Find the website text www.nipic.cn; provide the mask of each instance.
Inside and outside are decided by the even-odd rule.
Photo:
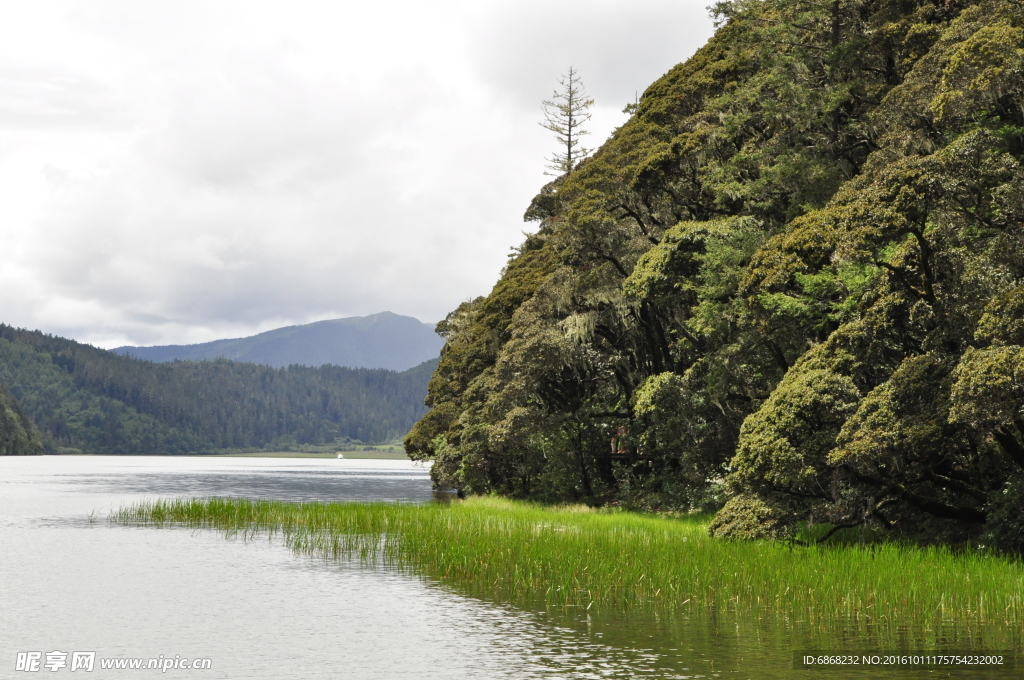
[[[192,658],[179,655],[144,658],[122,657],[105,657],[97,659],[96,651],[77,652],[65,652],[57,650],[51,652],[31,651],[16,653],[15,671],[28,672],[55,672],[64,669],[74,672],[78,671],[91,672],[98,667],[104,670],[157,670],[164,672],[171,670],[208,670],[212,668],[212,660],[208,658]]]

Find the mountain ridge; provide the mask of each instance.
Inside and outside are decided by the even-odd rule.
[[[157,363],[179,360],[209,360],[220,359],[268,365],[277,368],[293,365],[320,366],[328,364],[353,368],[380,368],[401,371],[414,367],[439,355],[443,340],[435,334],[433,326],[413,318],[386,311],[374,315],[325,320],[306,324],[287,326],[240,338],[229,338],[188,345],[122,346],[109,351]]]

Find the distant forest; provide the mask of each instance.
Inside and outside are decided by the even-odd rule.
[[[1,393],[4,419],[0,424],[1,453],[181,454],[233,449],[263,449],[326,445],[345,440],[381,442],[401,437],[427,410],[423,403],[434,360],[400,373],[382,369],[355,369],[333,366],[280,368],[221,360],[157,364],[123,356],[82,343],[0,324],[0,385],[10,393]]]

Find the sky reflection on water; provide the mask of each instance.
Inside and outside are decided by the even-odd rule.
[[[794,671],[792,651],[818,649],[821,644],[865,646],[859,629],[820,631],[797,622],[717,614],[692,617],[544,609],[543,603],[519,608],[491,602],[456,584],[439,584],[389,568],[323,560],[292,553],[277,538],[227,539],[218,531],[110,525],[105,513],[143,498],[206,496],[252,497],[288,500],[430,502],[432,495],[427,469],[404,461],[242,458],[84,457],[0,458],[0,678],[35,676],[12,671],[17,651],[96,651],[98,657],[210,657],[214,666],[200,677],[296,679],[337,678],[741,678],[1019,678],[1019,672],[979,671]],[[992,631],[948,630],[949,643],[983,647]],[[151,674],[98,669],[85,678],[133,678]],[[170,670],[161,678],[196,677],[196,672]],[[908,630],[904,638],[912,644],[916,633]],[[64,677],[65,669],[43,677]]]
[[[336,563],[296,556],[276,540],[226,540],[219,532],[112,526],[104,520],[106,511],[143,498],[182,496],[260,497],[287,500],[371,500],[421,502],[432,499],[427,469],[401,461],[342,461],[313,459],[46,457],[0,460],[0,678],[13,671],[17,651],[96,651],[98,657],[210,657],[214,666],[202,678],[586,678],[665,677],[657,652],[641,649],[617,649],[572,628],[545,624],[542,616],[465,597],[394,570]],[[132,672],[96,669],[88,678],[128,678]],[[194,672],[170,670],[161,677],[194,677]],[[47,678],[69,673],[66,668],[53,673],[43,670]]]

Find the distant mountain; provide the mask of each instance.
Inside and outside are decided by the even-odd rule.
[[[0,455],[42,453],[147,454],[209,453],[227,450],[290,450],[296,447],[332,447],[347,442],[380,443],[399,439],[427,409],[424,404],[428,382],[437,363],[436,358],[403,372],[374,368],[288,366],[284,368],[225,360],[154,363],[120,355],[82,343],[0,324]]]
[[[159,363],[177,360],[211,360],[220,358],[272,366],[278,368],[294,365],[317,366],[328,364],[356,368],[381,368],[402,371],[437,357],[444,342],[434,331],[434,326],[411,317],[383,312],[372,316],[343,318],[280,328],[244,338],[218,340],[201,344],[140,347],[126,346],[115,348],[113,352]]]

